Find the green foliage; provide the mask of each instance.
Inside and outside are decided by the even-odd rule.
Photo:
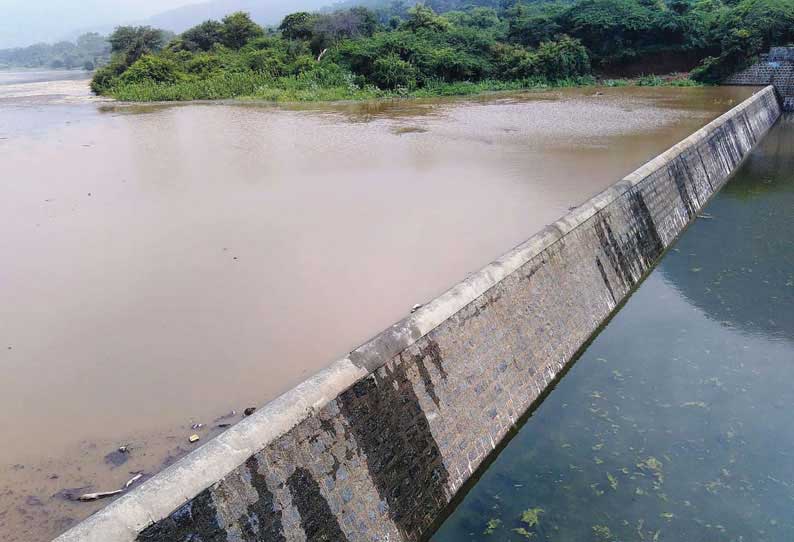
[[[699,81],[712,83],[717,82],[747,65],[759,54],[766,51],[770,46],[787,44],[794,41],[794,0],[741,0],[729,9],[720,10],[716,16],[708,21],[711,38],[719,41],[719,53],[705,58],[702,64],[691,75]]]
[[[182,78],[179,68],[175,62],[161,56],[157,56],[146,54],[140,58],[124,71],[120,78],[120,82],[124,84],[131,84],[148,82],[157,83],[172,84],[177,82]]]
[[[442,32],[446,30],[450,27],[450,22],[439,16],[430,8],[422,4],[418,4],[410,9],[408,18],[403,26],[406,29],[415,32],[419,30],[441,31]]]
[[[221,59],[218,56],[206,53],[201,53],[193,56],[184,63],[184,68],[187,73],[193,75],[200,77],[208,77],[213,76],[219,73],[223,66]]]
[[[115,86],[119,75],[126,69],[126,66],[117,61],[112,62],[96,70],[94,74],[90,85],[93,92],[97,94],[109,94]]]
[[[537,58],[539,73],[549,80],[554,81],[584,75],[590,73],[590,60],[587,51],[580,41],[563,35],[556,41],[549,41],[541,43],[537,50]]]
[[[223,18],[220,33],[222,39],[222,43],[227,47],[233,49],[240,49],[250,40],[261,36],[265,33],[261,27],[251,20],[250,15],[244,12],[235,12]]]
[[[312,38],[314,25],[316,21],[316,15],[306,12],[298,12],[286,16],[283,20],[278,28],[281,32],[284,38],[292,40],[308,40]]]
[[[527,5],[519,3],[507,13],[508,26],[507,31],[507,37],[510,42],[532,47],[536,46],[542,42],[551,40],[558,34],[562,32],[561,17],[566,8],[563,4],[552,2]]]
[[[653,17],[650,9],[633,0],[583,0],[570,8],[561,16],[561,23],[570,30],[571,35],[580,39],[596,57],[602,61],[612,61],[634,55],[652,30]]]
[[[416,86],[416,81],[417,71],[411,63],[403,60],[395,53],[391,53],[387,55],[374,60],[372,78],[376,85],[382,88],[389,89],[394,89],[399,87],[412,88]]]
[[[592,72],[655,59],[660,63],[679,54],[703,63],[688,77],[657,77],[651,64],[645,76],[632,80],[608,80],[606,85],[696,85],[703,81],[717,81],[743,65],[769,46],[794,41],[794,0],[557,0],[534,2],[503,0],[427,0],[419,3],[384,0],[352,0],[335,11],[319,13],[298,12],[285,17],[276,31],[266,32],[241,11],[219,21],[206,21],[184,32],[163,48],[167,35],[150,27],[120,27],[110,36],[113,60],[95,72],[92,90],[125,99],[206,99],[251,96],[269,100],[344,99],[396,95],[422,96],[593,83]]]
[[[208,20],[184,32],[181,36],[182,47],[187,50],[192,51],[209,51],[217,44],[222,42],[224,38],[224,24],[213,20]]]
[[[164,31],[147,26],[119,26],[108,37],[111,47],[112,54],[122,59],[123,64],[129,67],[144,55],[155,53],[162,49],[167,40],[167,35]]]
[[[270,49],[260,49],[246,52],[244,58],[247,67],[251,70],[258,73],[269,74],[273,76],[278,76],[285,75],[287,70],[286,61],[284,55],[277,51]]]

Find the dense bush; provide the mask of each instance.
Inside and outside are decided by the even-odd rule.
[[[113,53],[111,63],[97,71],[92,86],[95,92],[130,98],[183,99],[250,95],[271,99],[289,99],[369,97],[386,93],[439,94],[489,88],[511,88],[588,81],[593,69],[598,70],[678,55],[703,61],[692,75],[703,81],[718,81],[770,46],[794,40],[794,0],[559,0],[532,2],[505,0],[428,0],[420,4],[365,0],[372,10],[359,5],[324,13],[299,12],[286,16],[277,29],[262,29],[243,12],[234,13],[219,21],[206,21],[166,42],[166,34],[148,27],[120,27],[109,38]],[[650,78],[643,79],[642,84],[682,84],[679,79]]]
[[[120,82],[124,84],[149,82],[171,84],[175,83],[181,79],[181,73],[177,64],[173,61],[164,57],[147,54],[141,57],[136,61],[121,75]]]
[[[693,77],[706,82],[717,82],[746,65],[759,54],[768,50],[770,46],[790,44],[794,39],[794,0],[741,0],[733,8],[720,10],[715,18],[709,21],[709,31],[712,38],[719,41],[719,46],[714,48],[718,54],[707,57],[699,68],[693,72]]]
[[[563,35],[558,41],[549,41],[541,43],[537,50],[537,58],[539,74],[552,81],[566,79],[590,73],[590,60],[586,49],[579,41]]]
[[[394,89],[399,87],[412,88],[416,86],[417,78],[417,74],[416,70],[412,64],[403,60],[395,53],[391,53],[385,56],[377,58],[373,63],[372,78],[376,85],[382,88],[390,89]]]
[[[191,51],[208,51],[212,49],[215,44],[222,42],[224,33],[224,25],[218,21],[208,20],[184,32],[181,36],[181,47]]]

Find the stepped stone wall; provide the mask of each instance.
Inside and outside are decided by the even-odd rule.
[[[636,285],[778,118],[781,110],[772,87],[767,87],[457,286],[115,502],[59,538],[59,542],[288,541],[416,541],[426,539],[461,488]]]
[[[758,62],[726,79],[722,84],[733,85],[741,85],[760,86],[773,85],[781,97],[783,111],[794,111],[794,47],[773,47],[768,54],[761,55]]]

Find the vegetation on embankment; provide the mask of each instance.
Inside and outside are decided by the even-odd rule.
[[[783,44],[794,38],[794,0],[585,0],[525,3],[521,0],[431,0],[408,7],[405,2],[370,1],[374,9],[359,6],[327,13],[297,13],[287,16],[278,28],[265,30],[240,11],[218,21],[207,21],[169,40],[163,32],[147,27],[119,27],[109,38],[113,53],[111,63],[97,71],[91,85],[95,92],[130,101],[160,101],[248,97],[278,101],[369,99],[381,97],[466,94],[485,91],[592,84],[598,72],[647,59],[679,55],[700,62],[691,74],[697,82],[715,82],[739,68],[772,44]],[[634,80],[637,85],[691,85],[693,80],[650,76]],[[618,79],[607,84],[625,84]]]

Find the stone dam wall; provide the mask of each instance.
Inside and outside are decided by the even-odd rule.
[[[780,116],[780,107],[773,88],[769,86],[452,289],[121,498],[57,539],[61,542],[416,541],[428,538],[454,497],[636,285]]]

